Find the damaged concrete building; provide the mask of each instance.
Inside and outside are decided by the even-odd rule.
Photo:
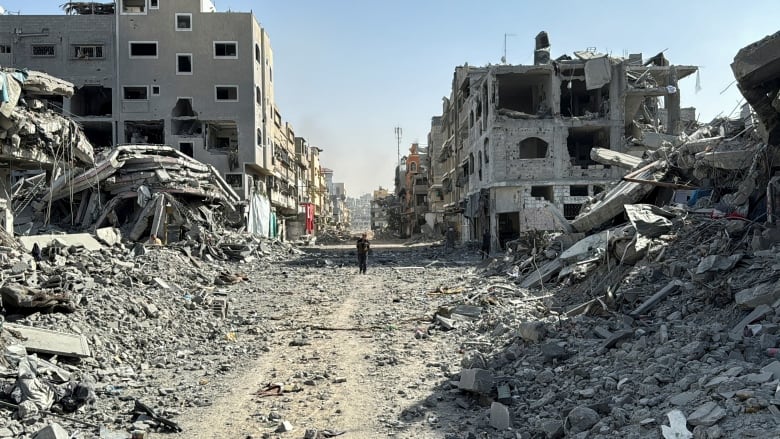
[[[440,221],[458,228],[462,240],[474,240],[490,229],[494,246],[501,246],[529,230],[567,230],[584,202],[604,189],[606,184],[622,177],[626,170],[598,163],[591,157],[595,147],[617,152],[630,152],[630,138],[642,138],[646,126],[671,134],[679,134],[683,121],[693,119],[691,110],[680,109],[678,81],[696,72],[696,66],[672,66],[662,53],[645,60],[640,53],[624,58],[615,58],[589,50],[551,60],[548,36],[543,32],[536,37],[535,65],[491,65],[482,67],[460,66],[455,69],[450,97],[444,99],[442,116],[432,120],[430,150],[434,179],[431,183],[432,199],[443,205]]]
[[[295,222],[306,221],[308,213],[317,211],[300,204],[305,196],[300,182],[312,180],[305,173],[313,170],[298,159],[293,128],[283,121],[274,99],[273,72],[273,54],[268,34],[252,12],[218,12],[210,0],[119,0],[115,4],[65,3],[66,15],[0,15],[0,66],[40,70],[72,82],[75,86],[73,96],[53,96],[52,105],[81,125],[87,138],[97,147],[131,144],[169,145],[185,155],[215,167],[242,199],[248,200],[250,207],[270,205],[270,210],[279,220],[275,227],[262,226],[264,234],[270,229],[285,230],[285,219]],[[268,202],[252,202],[258,196],[266,198]]]

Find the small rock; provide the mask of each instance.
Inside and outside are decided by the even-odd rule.
[[[697,426],[697,425],[712,426],[725,416],[726,414],[725,410],[719,406],[714,402],[707,402],[696,409],[688,418],[688,423]]]
[[[570,433],[577,433],[587,431],[597,423],[599,422],[600,417],[596,411],[588,407],[582,406],[578,406],[573,409],[566,418],[565,426],[567,426]]]
[[[290,422],[286,421],[282,421],[278,426],[275,431],[275,432],[280,433],[289,432],[293,430],[293,426]]]

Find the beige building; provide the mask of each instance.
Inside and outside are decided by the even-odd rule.
[[[211,0],[117,0],[113,13],[93,15],[90,7],[77,8],[67,15],[0,15],[0,65],[40,70],[75,83],[77,93],[71,98],[59,98],[64,112],[75,117],[83,127],[88,138],[98,147],[132,143],[167,144],[200,161],[214,166],[242,198],[249,199],[256,193],[270,199],[271,210],[279,221],[294,220],[301,211],[300,167],[296,166],[295,131],[283,119],[274,99],[273,52],[268,34],[252,12],[218,12]]]

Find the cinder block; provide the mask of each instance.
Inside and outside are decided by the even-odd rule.
[[[475,368],[473,369],[466,369],[462,370],[458,387],[459,389],[473,392],[481,394],[488,394],[492,390],[493,384],[493,377],[489,371],[482,369]]]
[[[505,405],[499,402],[494,402],[491,404],[490,415],[490,425],[494,428],[498,430],[505,430],[509,428],[513,425],[509,408]]]

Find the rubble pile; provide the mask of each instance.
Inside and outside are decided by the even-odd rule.
[[[152,245],[116,245],[91,251],[79,246],[62,247],[56,243],[43,248],[39,262],[24,250],[7,249],[1,254],[5,281],[0,293],[6,313],[0,340],[5,365],[0,367],[0,402],[0,437],[19,437],[39,431],[60,414],[77,420],[76,424],[64,420],[62,425],[123,431],[156,429],[175,432],[178,426],[169,419],[184,407],[209,404],[212,398],[202,387],[214,376],[222,375],[260,355],[263,341],[236,344],[237,337],[250,340],[274,329],[257,312],[233,312],[230,304],[259,295],[247,274],[262,270],[269,262],[287,260],[294,250],[288,244],[236,235],[214,243],[201,261],[183,243],[171,248]],[[133,414],[139,403],[158,408],[157,421]],[[184,370],[196,371],[200,377],[200,386],[182,375]],[[240,266],[219,262],[219,256],[244,263]],[[36,300],[7,300],[12,297],[32,298]]]
[[[632,138],[632,148],[642,149],[642,157],[594,148],[593,160],[630,170],[622,180],[592,199],[564,232],[517,240],[503,261],[495,261],[485,268],[486,279],[478,280],[448,307],[439,307],[434,324],[436,328],[457,333],[459,337],[488,341],[465,351],[460,371],[444,389],[457,389],[490,406],[473,409],[481,415],[481,425],[523,437],[654,437],[675,438],[780,437],[780,346],[780,266],[778,262],[777,191],[775,171],[779,144],[772,136],[775,114],[759,115],[757,120],[749,112],[738,120],[718,119],[705,126],[690,126],[678,137],[647,130]],[[454,306],[472,305],[475,297],[481,301],[478,311],[453,319]],[[744,54],[758,49],[751,45],[739,53],[734,64],[740,66]],[[777,35],[758,43],[776,45]],[[780,73],[775,67],[774,80],[762,83],[776,84]],[[772,98],[777,91],[763,93],[762,99]],[[509,278],[515,285],[501,284]]]
[[[40,163],[49,167],[66,163],[78,166],[90,165],[94,164],[94,153],[91,145],[77,124],[61,115],[61,109],[53,108],[38,96],[42,95],[71,97],[74,92],[72,84],[41,72],[0,68],[0,141],[3,156],[13,159]]]
[[[567,275],[568,285],[545,283],[530,290],[506,283],[506,274],[474,279],[462,294],[452,296],[451,305],[439,306],[433,328],[454,333],[465,348],[460,370],[442,390],[457,389],[476,398],[468,406],[478,419],[477,428],[511,429],[528,437],[584,437],[652,437],[676,410],[698,438],[725,438],[749,431],[756,437],[780,436],[778,387],[780,364],[774,357],[780,346],[780,304],[777,286],[780,275],[776,250],[751,250],[752,236],[776,240],[764,227],[737,219],[690,217],[672,221],[667,234],[652,241],[646,257],[633,264],[620,264],[613,255],[593,253],[601,265],[592,269],[592,274],[575,284],[576,273]],[[475,403],[488,399],[490,407]],[[486,267],[488,273],[501,263]]]
[[[72,224],[76,230],[88,230],[108,226],[120,228],[129,240],[138,241],[149,236],[166,237],[168,242],[175,242],[190,234],[199,235],[201,229],[209,230],[225,221],[217,221],[217,215],[235,213],[239,197],[212,166],[201,163],[168,146],[152,145],[123,145],[105,152],[94,167],[84,170],[76,168],[66,172],[51,183],[50,189],[41,192],[16,222],[18,227],[27,229],[40,228],[47,219],[59,224]]]
[[[327,245],[330,244],[343,244],[354,243],[354,238],[349,230],[343,230],[332,227],[328,227],[318,232],[316,240],[317,244]]]

